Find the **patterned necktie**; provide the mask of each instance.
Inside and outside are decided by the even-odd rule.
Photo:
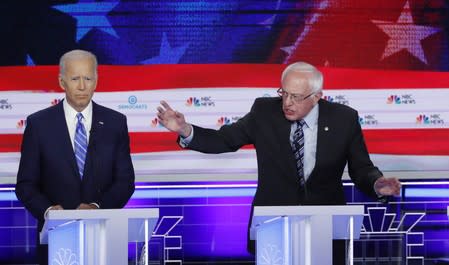
[[[300,121],[296,121],[297,128],[296,129],[293,136],[292,148],[296,162],[296,166],[298,174],[300,186],[303,187],[305,183],[304,170],[304,137],[303,126],[306,122],[303,120],[298,120]]]
[[[82,178],[83,176],[85,161],[87,150],[87,136],[85,128],[82,122],[83,117],[82,113],[77,113],[76,117],[78,121],[77,122],[74,140],[74,149],[77,163],[80,176]]]

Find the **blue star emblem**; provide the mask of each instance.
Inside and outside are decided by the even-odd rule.
[[[91,0],[83,0],[76,4],[58,5],[52,7],[60,11],[68,14],[74,17],[77,21],[77,33],[76,40],[78,41],[84,37],[91,29],[96,28],[113,36],[119,38],[116,32],[110,23],[106,16],[119,2],[94,2]]]
[[[177,64],[182,56],[184,55],[185,51],[189,45],[189,43],[186,44],[175,48],[172,48],[169,43],[165,32],[163,34],[161,42],[160,51],[158,56],[145,60],[140,63],[145,64]]]

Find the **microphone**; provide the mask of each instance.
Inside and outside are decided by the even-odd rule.
[[[95,138],[96,134],[95,133],[97,129],[97,125],[96,124],[92,124],[92,126],[89,132],[90,133],[89,142],[89,147],[94,148],[95,146],[95,141],[96,143]]]

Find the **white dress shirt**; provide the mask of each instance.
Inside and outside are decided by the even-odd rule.
[[[78,112],[71,106],[68,104],[67,100],[63,100],[63,106],[65,117],[65,118],[69,133],[71,142],[72,144],[72,148],[74,148],[74,140],[77,122],[78,121],[76,116]],[[86,108],[81,112],[83,116],[82,122],[86,130],[87,142],[89,142],[90,133],[92,122],[92,101],[90,101]]]

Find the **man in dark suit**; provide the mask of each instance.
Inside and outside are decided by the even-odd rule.
[[[69,209],[99,209],[121,208],[125,206],[134,191],[134,171],[130,155],[129,140],[126,117],[120,113],[99,105],[91,100],[97,85],[97,59],[90,51],[74,50],[62,55],[60,62],[59,85],[65,92],[65,99],[56,105],[37,112],[29,116],[23,137],[20,163],[17,177],[16,194],[25,207],[38,221],[38,232],[42,229],[47,211]],[[40,264],[47,264],[47,249],[45,245],[39,247]]]
[[[252,206],[302,205],[333,205],[346,203],[342,182],[342,174],[347,163],[349,174],[356,187],[374,198],[386,195],[398,195],[400,191],[400,182],[394,178],[385,178],[377,167],[371,162],[364,140],[356,111],[347,106],[321,100],[322,92],[323,76],[314,66],[302,62],[298,62],[287,67],[284,71],[281,80],[282,86],[278,91],[280,98],[260,98],[256,99],[249,113],[235,123],[223,126],[218,130],[207,129],[188,124],[181,113],[175,111],[163,100],[158,108],[158,119],[166,128],[179,134],[179,143],[184,147],[206,153],[219,153],[236,151],[245,144],[253,144],[256,148],[258,167],[258,185]],[[344,264],[344,242],[334,244],[334,264]],[[254,241],[248,244],[248,250],[254,254]],[[297,137],[298,129],[301,129],[301,140]]]

